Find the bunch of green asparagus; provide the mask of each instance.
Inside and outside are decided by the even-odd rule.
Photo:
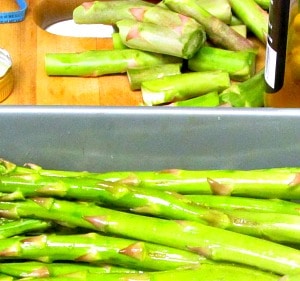
[[[73,10],[73,20],[79,24],[102,24],[114,26],[115,30],[112,36],[113,49],[107,50],[93,50],[81,53],[54,53],[46,54],[45,63],[47,75],[80,76],[86,77],[126,73],[131,90],[140,90],[143,98],[143,105],[149,106],[156,105],[185,106],[205,106],[260,107],[264,105],[265,82],[264,77],[264,69],[257,70],[256,66],[258,51],[257,40],[264,48],[268,29],[268,14],[269,0],[164,0],[157,3],[140,0],[115,0],[84,2]],[[255,44],[252,38],[257,39]]]
[[[80,281],[99,280],[162,281],[166,280],[219,281],[298,281],[300,277],[300,168],[278,168],[255,170],[186,170],[97,172],[57,170],[47,170],[35,164],[27,164],[20,166],[4,159],[0,160],[0,280],[66,281],[71,279]]]

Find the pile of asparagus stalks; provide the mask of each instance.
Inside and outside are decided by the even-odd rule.
[[[47,170],[35,164],[18,165],[1,158],[0,166],[0,280],[64,281],[69,280],[87,281],[91,280],[120,281],[163,281],[167,280],[186,281],[300,281],[300,168],[277,168],[254,170],[186,170],[174,169],[159,171],[133,171],[97,172],[62,170]]]
[[[268,30],[268,14],[269,0],[164,0],[158,3],[139,0],[103,0],[91,2],[84,2],[73,10],[73,18],[76,24],[98,24],[111,25],[115,28],[112,36],[113,48],[106,50],[91,50],[79,53],[47,53],[45,59],[46,73],[50,76],[72,76],[95,77],[122,73],[127,75],[131,91],[141,91],[144,106],[158,105],[179,106],[196,106],[215,107],[220,106],[243,107],[259,107],[264,106],[265,83],[264,78],[264,69],[257,69],[257,61],[259,46],[265,47]]]

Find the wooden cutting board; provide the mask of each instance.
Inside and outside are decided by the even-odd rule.
[[[112,40],[109,38],[78,38],[55,35],[45,31],[45,28],[54,23],[72,18],[72,10],[85,0],[27,0],[28,6],[25,20],[18,23],[0,24],[0,48],[4,48],[10,53],[13,63],[13,72],[15,80],[14,90],[10,96],[0,104],[13,105],[82,105],[125,106],[138,105],[142,103],[141,93],[138,91],[131,91],[129,85],[126,75],[113,75],[96,78],[66,77],[50,77],[46,75],[44,65],[45,54],[55,52],[78,52],[97,49],[112,49]],[[0,12],[6,11],[17,10],[17,5],[14,0],[0,0]],[[262,63],[264,58],[259,58],[258,63],[258,68]]]

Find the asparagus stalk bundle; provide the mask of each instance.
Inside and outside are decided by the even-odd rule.
[[[208,194],[240,196],[246,197],[261,198],[294,199],[299,201],[300,195],[300,168],[296,167],[291,167],[271,168],[251,170],[195,170],[169,169],[158,171],[115,171],[99,173],[84,171],[71,171],[49,170],[43,168],[35,164],[27,163],[26,167],[18,166],[12,162],[4,159],[0,159],[0,170],[3,175],[23,174],[23,175],[35,173],[42,175],[55,177],[84,178],[95,178],[99,180],[106,181],[117,182],[128,185],[146,188],[152,188],[184,194]]]
[[[217,18],[212,15],[199,5],[195,2],[188,0],[164,0],[164,4],[170,9],[195,19],[202,25],[203,25],[209,39],[217,46],[222,47],[226,49],[233,50],[244,50],[255,49],[255,48],[252,42],[235,31],[229,26]]]
[[[288,243],[300,244],[300,233],[297,226],[300,222],[299,211],[295,216],[290,214],[276,214],[271,211],[266,214],[244,212],[239,210],[232,211],[228,210],[217,211],[213,209],[193,205],[184,197],[180,197],[179,194],[169,193],[153,189],[146,189],[136,188],[117,183],[102,182],[97,179],[92,179],[88,178],[82,179],[72,179],[65,177],[58,180],[56,177],[43,176],[35,173],[28,174],[16,174],[9,176],[1,176],[0,190],[9,191],[18,191],[22,193],[24,198],[37,196],[58,197],[62,197],[72,199],[93,201],[108,206],[116,206],[132,212],[171,219],[197,221],[209,225],[263,238],[267,237],[270,240]]]
[[[295,193],[291,196],[290,192],[298,189],[299,167],[241,171],[218,170],[198,171],[172,170],[156,172],[152,171],[95,173],[75,171],[46,170],[39,166],[30,163],[23,167],[2,159],[0,163],[0,191],[5,201],[0,198],[0,230],[14,223],[13,232],[1,236],[0,251],[0,280],[65,280],[143,280],[168,280],[172,278],[178,280],[245,281],[256,280],[273,281],[298,280],[300,272],[299,229],[299,203],[291,202],[288,198],[299,200],[300,196]],[[234,194],[227,196],[221,192],[213,195],[181,195],[174,192],[172,182],[179,181],[179,186],[184,184],[201,185],[205,174],[211,177],[206,179],[206,184],[213,185],[215,190],[224,191],[222,185],[212,179],[234,186],[240,184],[247,192],[242,196],[251,196],[257,198],[238,197]],[[226,218],[221,224],[206,225],[221,218]],[[259,189],[264,196],[277,199],[262,199],[257,197]],[[32,227],[22,227],[22,222],[35,222]],[[261,188],[264,183],[269,188]],[[276,194],[286,199],[278,199]],[[250,189],[258,184],[258,188]]]
[[[262,270],[272,271],[278,274],[295,274],[300,272],[300,251],[287,246],[242,234],[190,221],[176,221],[138,215],[105,208],[86,202],[82,203],[59,200],[52,198],[35,198],[35,199],[17,202],[4,202],[0,203],[0,215],[8,218],[31,217],[40,218],[87,229],[102,232],[111,235],[116,235],[144,241],[195,253],[205,257],[210,260],[217,262],[231,262],[259,268]],[[19,246],[20,241],[16,237],[16,241],[7,244],[2,242],[0,248],[0,256],[14,255],[16,248],[16,242]],[[92,260],[99,255],[84,255],[84,252],[81,251],[76,254],[83,254],[85,262]],[[49,260],[49,252],[45,253],[45,259]],[[45,239],[41,239],[38,241],[45,241]],[[33,243],[38,243],[35,239]],[[89,242],[92,239],[87,238]],[[141,251],[132,251],[138,253]]]

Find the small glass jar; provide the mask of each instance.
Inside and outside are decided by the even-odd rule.
[[[0,47],[0,102],[1,102],[7,98],[11,93],[13,89],[13,80],[12,65],[12,61],[8,52]]]
[[[267,91],[265,97],[265,106],[271,107],[292,108],[296,108],[300,107],[300,21],[299,0],[273,0],[270,7],[268,43],[267,42],[266,57],[265,78],[267,85]]]

